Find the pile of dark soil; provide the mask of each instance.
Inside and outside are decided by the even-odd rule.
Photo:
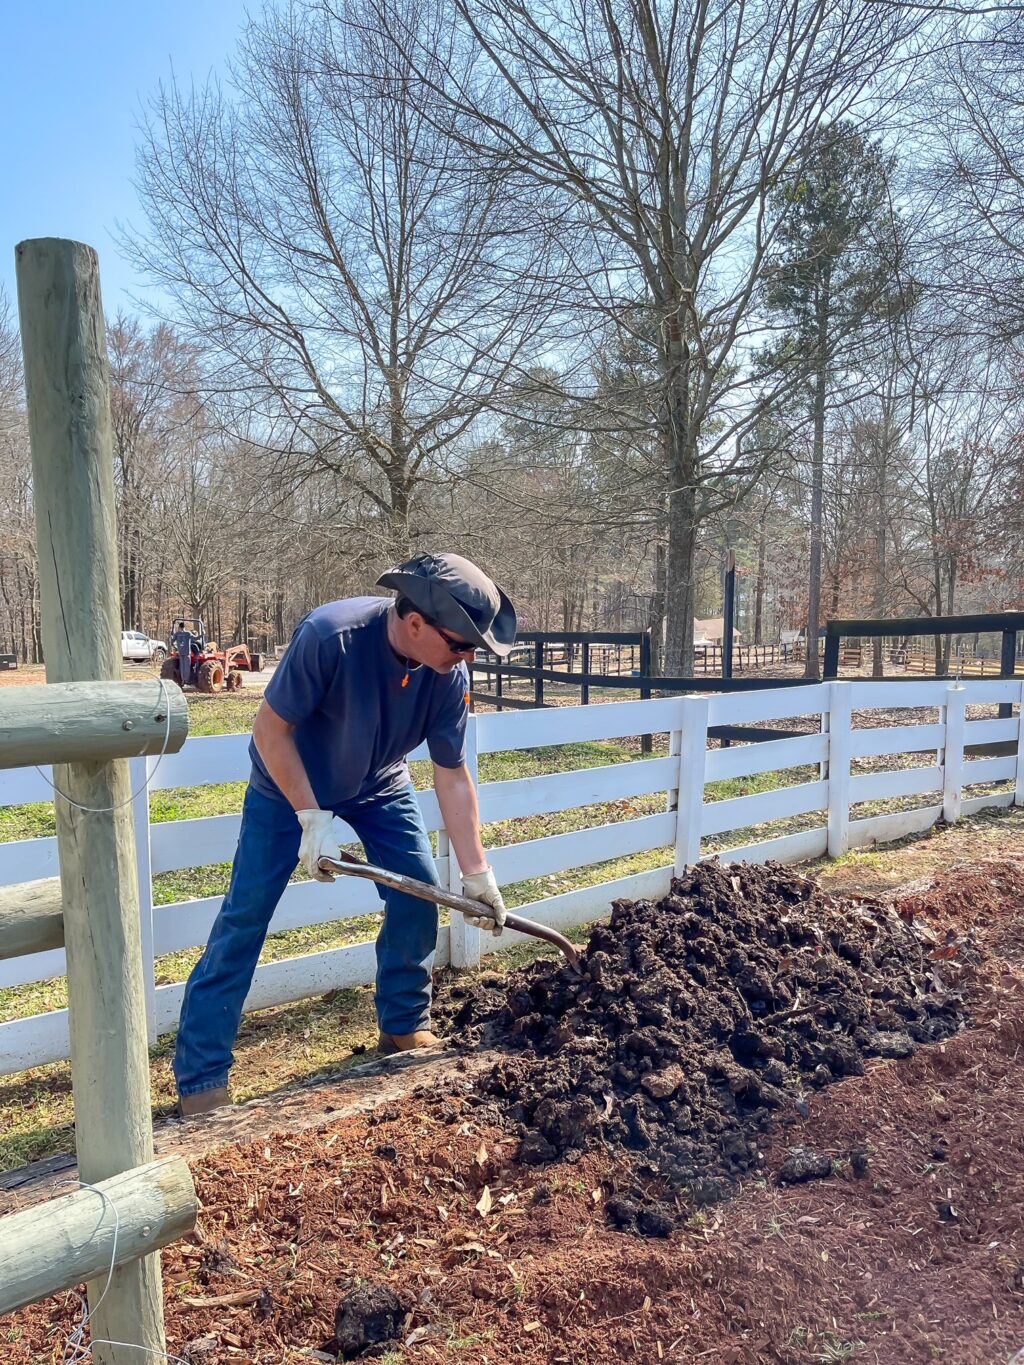
[[[726,1195],[734,1178],[759,1166],[758,1138],[774,1122],[807,1113],[808,1092],[864,1071],[866,1057],[906,1058],[921,1044],[945,1038],[963,1025],[962,1001],[950,984],[951,964],[935,961],[912,925],[879,902],[831,898],[808,880],[777,864],[722,866],[711,861],[688,870],[661,901],[615,902],[609,924],[594,929],[584,955],[582,975],[552,961],[540,961],[499,982],[493,977],[452,1001],[453,1044],[471,1047],[482,1039],[510,1050],[476,1086],[520,1137],[519,1159],[538,1164],[600,1143],[629,1153],[632,1178],[608,1204],[611,1220],[655,1234],[669,1230],[672,1222],[639,1193],[658,1186],[678,1212]]]

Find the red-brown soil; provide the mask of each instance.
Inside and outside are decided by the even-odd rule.
[[[491,1122],[469,1075],[444,1093],[389,1102],[383,1109],[298,1133],[227,1146],[193,1166],[203,1205],[196,1235],[164,1251],[169,1350],[192,1362],[252,1361],[256,1365],[305,1360],[334,1335],[336,1305],[357,1281],[388,1286],[410,1310],[388,1360],[566,1365],[697,1360],[723,1365],[856,1361],[903,1365],[946,1360],[961,1365],[1007,1365],[1024,1345],[1024,991],[1024,866],[994,862],[961,867],[913,890],[895,909],[924,930],[933,971],[964,962],[971,1027],[899,1061],[868,1058],[865,1070],[810,1094],[810,1113],[760,1140],[764,1161],[733,1198],[695,1213],[670,1239],[654,1241],[608,1228],[605,1208],[624,1178],[621,1154],[599,1145],[538,1169],[514,1161],[516,1139]],[[59,1361],[77,1306],[68,1294],[0,1322],[10,1365]],[[777,1173],[797,1146],[837,1160],[830,1178],[792,1185],[778,1184]]]

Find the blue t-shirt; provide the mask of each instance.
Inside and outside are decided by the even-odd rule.
[[[282,719],[295,727],[294,738],[320,808],[328,809],[343,803],[394,794],[410,783],[406,755],[427,739],[431,759],[441,767],[456,768],[464,762],[468,707],[468,673],[463,663],[444,676],[423,665],[407,673],[406,663],[395,655],[387,639],[387,618],[391,600],[365,597],[332,602],[313,610],[301,621],[265,692],[266,701]],[[248,747],[253,764],[251,784],[264,795],[284,801],[252,741]]]

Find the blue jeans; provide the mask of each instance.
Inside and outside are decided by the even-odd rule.
[[[191,974],[184,993],[173,1067],[179,1093],[186,1096],[226,1085],[243,1006],[274,910],[297,864],[301,830],[295,813],[288,804],[266,797],[249,786],[244,801],[240,833],[229,886],[202,957]],[[439,923],[435,904],[388,889],[377,888],[385,902],[384,920],[376,942],[376,1007],[381,1031],[403,1035],[429,1026],[432,966]],[[411,785],[395,795],[337,806],[333,812],[353,827],[373,864],[434,884],[438,881],[429,839]]]

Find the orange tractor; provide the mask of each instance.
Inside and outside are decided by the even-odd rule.
[[[262,657],[250,651],[247,645],[241,643],[219,651],[216,642],[206,640],[202,619],[181,617],[173,621],[169,637],[169,652],[161,667],[161,677],[173,681],[183,688],[191,684],[201,693],[217,693],[222,690],[235,691],[243,685],[243,672],[257,672],[262,670]]]

